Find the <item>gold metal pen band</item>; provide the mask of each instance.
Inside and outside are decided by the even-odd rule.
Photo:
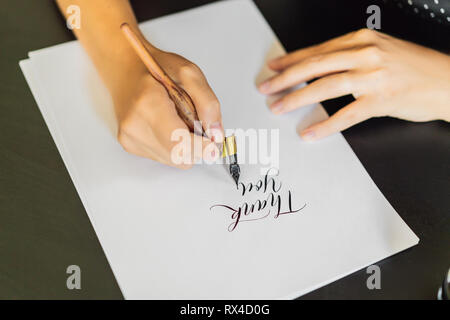
[[[237,150],[235,136],[233,135],[234,136],[227,137],[224,139],[223,146],[223,151],[222,158],[223,158],[236,154]]]

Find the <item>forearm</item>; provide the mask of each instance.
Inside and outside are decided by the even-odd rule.
[[[93,61],[105,83],[109,88],[112,94],[119,92],[122,84],[122,80],[126,75],[130,76],[130,73],[139,72],[143,67],[139,60],[121,33],[120,25],[126,21],[134,30],[140,34],[135,16],[128,0],[56,0],[63,14],[67,17],[67,8],[71,5],[76,5],[80,7],[81,17],[81,29],[74,29],[75,34]]]

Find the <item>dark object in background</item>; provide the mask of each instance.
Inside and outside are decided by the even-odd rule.
[[[381,10],[381,31],[388,34],[445,52],[450,52],[450,23],[447,19],[450,15],[450,0],[324,0],[320,1],[308,0],[254,0],[287,50],[291,51],[328,40],[352,31],[366,27],[366,21],[369,16],[366,12],[368,5],[378,5]],[[215,2],[210,0],[195,0],[184,2],[169,0],[159,5],[157,0],[150,5],[147,0],[130,0],[139,21],[143,21],[182,10]],[[435,14],[433,19],[429,13]],[[440,13],[442,8],[445,14]]]
[[[401,10],[407,13],[421,18],[429,21],[433,23],[442,24],[450,27],[450,0],[383,0],[384,3],[393,4],[397,6]]]
[[[383,0],[383,5],[381,6],[382,16],[382,31],[399,37],[408,40],[448,53],[450,49],[450,0]],[[413,36],[409,35],[413,32]]]

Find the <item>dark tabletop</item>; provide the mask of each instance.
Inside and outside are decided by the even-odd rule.
[[[72,182],[18,65],[18,61],[25,58],[30,51],[72,40],[74,36],[64,26],[64,22],[52,0],[3,0],[0,15],[0,299],[121,299],[122,295],[98,240]],[[379,188],[404,220],[420,238],[420,244],[378,263],[381,269],[381,290],[368,290],[366,286],[367,272],[362,270],[302,297],[306,299],[358,299],[422,298],[434,299],[450,263],[450,125],[441,121],[422,123],[410,123],[393,119],[381,118],[367,121],[344,132],[345,137]],[[288,51],[314,44],[365,26],[367,15],[365,10],[369,4],[379,3],[382,14],[382,31],[447,52],[450,48],[450,31],[444,24],[424,22],[416,15],[400,11],[398,1],[329,0],[315,1],[283,0],[257,0],[256,3]],[[141,21],[208,3],[202,0],[134,0],[133,4]],[[73,264],[80,265],[82,272],[82,290],[68,290],[66,286],[66,267]],[[349,97],[324,102],[327,112],[332,113],[350,101]]]

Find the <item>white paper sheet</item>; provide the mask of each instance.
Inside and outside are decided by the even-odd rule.
[[[223,120],[227,128],[279,129],[280,143],[279,175],[275,180],[283,182],[280,191],[282,210],[286,210],[289,190],[294,210],[306,206],[295,214],[282,215],[276,218],[274,209],[265,219],[241,222],[230,232],[229,227],[233,220],[228,211],[210,206],[224,204],[236,208],[243,204],[266,199],[269,193],[252,191],[241,196],[222,166],[196,166],[190,171],[181,171],[125,153],[115,139],[116,126],[111,99],[90,61],[78,42],[71,42],[30,53],[31,60],[21,62],[22,69],[94,227],[125,298],[132,299],[254,299],[295,298],[418,243],[418,239],[381,194],[342,136],[338,134],[317,143],[303,143],[296,133],[296,128],[328,117],[320,105],[307,107],[283,116],[274,116],[267,108],[265,98],[256,91],[255,82],[270,74],[262,68],[267,58],[285,52],[252,1],[234,0],[213,4],[143,23],[141,27],[145,35],[158,47],[181,54],[201,67],[222,104]],[[259,165],[245,165],[241,166],[243,182],[255,182],[261,178]]]

